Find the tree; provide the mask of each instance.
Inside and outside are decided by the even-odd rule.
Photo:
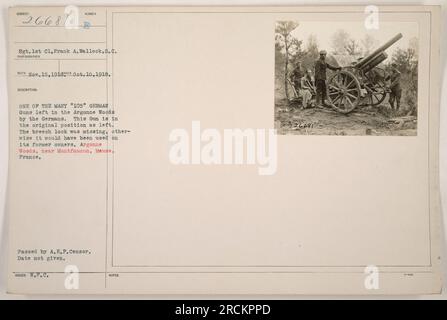
[[[412,73],[416,71],[417,71],[417,57],[416,57],[414,49],[413,49],[409,47],[406,50],[399,48],[395,51],[392,57],[392,62],[396,64],[397,65],[397,69],[402,73]]]
[[[419,41],[417,37],[414,37],[409,40],[408,52],[411,57],[412,60],[416,60],[418,59],[419,47]]]
[[[360,48],[360,46],[356,40],[352,39],[348,39],[348,40],[345,46],[345,51],[350,55],[357,55],[361,53]]]
[[[277,75],[282,74],[283,70],[281,70],[281,66],[285,65],[284,64],[285,58],[282,51],[282,47],[280,43],[279,42],[275,42],[275,62],[276,60],[275,67],[275,74]]]
[[[417,38],[415,41],[411,38],[409,46],[406,50],[399,48],[393,53],[392,59],[392,63],[395,63],[397,68],[401,74],[401,83],[403,88],[403,94],[405,101],[409,108],[407,111],[409,115],[417,115],[417,102],[418,80],[418,57],[417,59],[418,51],[417,47],[418,45]]]
[[[308,36],[306,48],[307,52],[307,53],[309,56],[315,59],[317,59],[319,54],[319,51],[317,39],[315,35],[313,34],[312,34]]]
[[[302,63],[302,67],[305,69],[313,69],[315,61],[318,59],[319,55],[319,49],[317,39],[315,35],[311,34],[307,39],[306,42],[305,49],[300,57],[300,59]]]
[[[291,38],[291,40],[289,50],[290,59],[295,61],[297,60],[301,60],[305,54],[301,47],[302,45],[302,41],[295,38]]]
[[[333,51],[333,54],[340,55],[359,55],[361,52],[360,43],[359,45],[358,41],[350,37],[349,33],[342,29],[338,29],[333,35],[331,39],[331,43]]]
[[[346,31],[342,29],[338,29],[333,35],[331,39],[331,43],[333,51],[333,54],[346,54],[346,48],[348,44],[349,39],[350,39],[349,35]]]
[[[370,34],[366,34],[364,38],[361,41],[363,49],[363,55],[365,56],[371,53],[379,44],[378,40],[374,38],[375,37]]]
[[[288,89],[288,67],[289,63],[290,55],[299,53],[299,49],[301,42],[296,39],[292,37],[291,32],[299,26],[299,22],[289,21],[280,21],[276,23],[275,34],[276,32],[275,38],[276,42],[285,53],[284,72],[284,83],[285,93],[287,100],[289,100]]]

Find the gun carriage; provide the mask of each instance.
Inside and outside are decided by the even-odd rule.
[[[371,105],[374,106],[381,104],[385,99],[389,89],[386,83],[388,76],[385,70],[378,65],[386,60],[388,56],[385,51],[402,38],[402,34],[400,33],[375,50],[370,54],[351,65],[342,67],[342,70],[335,73],[329,78],[327,85],[328,91],[327,95],[332,107],[336,110],[342,113],[349,113],[359,106]]]
[[[389,90],[386,82],[389,77],[385,69],[379,66],[384,61],[389,57],[385,51],[402,38],[402,34],[400,33],[368,55],[356,61],[350,65],[342,66],[342,70],[333,73],[327,82],[327,96],[331,106],[337,111],[346,114],[352,111],[357,107],[362,106],[375,106],[379,105],[384,101]],[[290,81],[295,97],[299,96]],[[315,88],[313,85],[311,92],[313,97],[315,94]]]

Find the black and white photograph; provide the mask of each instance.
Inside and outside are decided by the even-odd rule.
[[[417,136],[418,104],[418,24],[406,22],[384,22],[376,29],[367,30],[362,21],[277,21],[275,29],[275,128],[280,135],[368,135]]]
[[[396,0],[392,5],[355,0],[315,4],[305,1],[225,3],[206,0],[165,5],[153,0],[140,0],[131,5],[122,0],[113,0],[107,5],[97,0],[54,4],[46,0],[3,0],[0,30],[0,133],[0,250],[0,300],[148,299],[157,301],[145,309],[149,315],[161,313],[160,319],[235,319],[241,316],[287,319],[300,313],[293,300],[447,299],[447,253],[447,201],[447,42],[443,32],[447,24],[447,3]],[[28,309],[46,315],[43,308]]]

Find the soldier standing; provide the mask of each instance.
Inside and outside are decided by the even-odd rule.
[[[392,109],[397,111],[400,107],[400,102],[402,91],[400,81],[401,83],[401,74],[397,69],[397,65],[398,64],[394,63],[392,65],[392,69],[390,79],[391,82],[390,87],[390,92],[389,101],[391,108]],[[396,109],[395,106],[395,101],[396,103]]]
[[[293,84],[294,87],[296,92],[298,93],[301,87],[301,79],[303,76],[303,74],[301,68],[301,61],[297,61],[295,67],[290,74],[290,79]]]
[[[327,79],[326,70],[328,68],[332,70],[341,70],[341,67],[335,67],[326,62],[326,58],[327,52],[323,49],[320,53],[320,57],[315,63],[315,75],[316,97],[316,106],[320,107],[325,104],[325,100],[327,97],[327,88],[326,83]]]

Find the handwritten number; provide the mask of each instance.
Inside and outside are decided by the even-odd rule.
[[[26,21],[25,19],[23,22],[23,24],[28,24],[32,22],[33,20],[33,16],[29,16]]]

